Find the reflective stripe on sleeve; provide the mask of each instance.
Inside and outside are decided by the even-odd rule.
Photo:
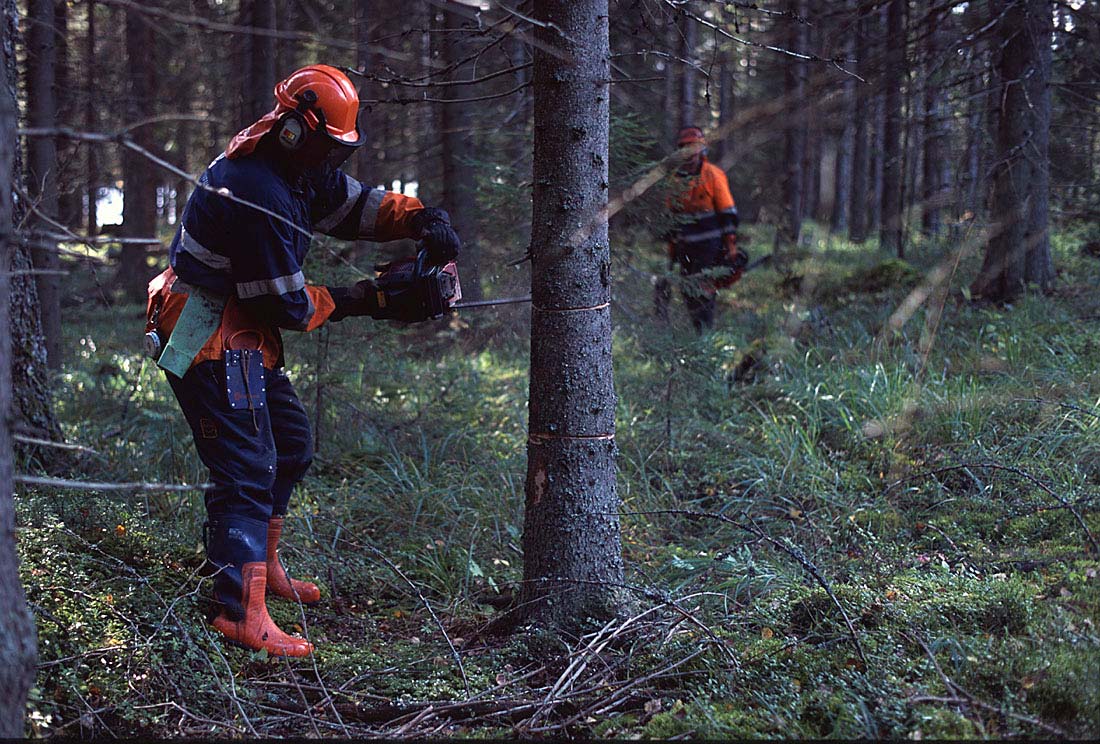
[[[265,279],[246,282],[236,284],[237,295],[241,299],[247,299],[263,295],[282,295],[293,291],[302,290],[305,286],[305,279],[301,270],[293,274],[277,277],[270,279]]]
[[[734,206],[727,209],[721,210],[717,214],[725,214],[736,215],[738,214],[736,206]]]
[[[696,233],[687,233],[682,235],[679,239],[681,242],[690,243],[716,239],[723,235],[722,229],[714,229]]]
[[[197,241],[181,225],[181,235],[179,243],[179,248],[207,267],[217,270],[228,270],[232,266],[229,258],[212,252]]]
[[[359,238],[368,240],[373,239],[375,232],[375,224],[377,220],[379,210],[381,206],[386,192],[382,189],[374,188],[368,194],[361,213],[358,235]]]
[[[315,229],[323,232],[335,228],[346,217],[357,201],[362,191],[362,186],[359,181],[344,174],[347,189],[347,197],[343,203],[326,217],[320,220],[314,225]]]

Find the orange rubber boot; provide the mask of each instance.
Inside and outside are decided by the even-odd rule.
[[[318,586],[313,583],[290,578],[279,557],[277,549],[284,523],[284,517],[272,517],[268,524],[266,548],[267,592],[276,597],[293,601],[301,601],[302,604],[311,605],[320,601],[321,595]]]
[[[241,604],[244,611],[242,620],[232,620],[224,609],[214,619],[211,624],[228,639],[254,650],[265,649],[272,656],[304,657],[311,653],[315,647],[309,641],[289,635],[280,629],[271,618],[265,605],[265,589],[267,581],[267,565],[258,561],[244,564],[241,568],[242,588]]]

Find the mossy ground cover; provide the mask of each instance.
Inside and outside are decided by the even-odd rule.
[[[812,233],[801,255],[749,275],[724,297],[716,331],[696,338],[678,304],[667,327],[650,319],[648,273],[660,266],[659,250],[646,243],[616,245],[618,439],[627,589],[637,599],[625,618],[568,633],[489,633],[520,581],[527,362],[525,309],[471,312],[458,321],[404,329],[352,321],[288,341],[289,370],[319,430],[319,455],[294,503],[283,555],[293,570],[324,585],[325,600],[314,609],[271,603],[280,626],[308,634],[319,647],[314,659],[288,662],[226,646],[204,624],[200,493],[22,490],[17,498],[23,575],[38,624],[40,669],[30,705],[30,734],[161,736],[295,735],[709,737],[1094,737],[1100,734],[1100,566],[1093,542],[1100,526],[1100,261],[1079,251],[1083,236],[1070,230],[1055,239],[1058,287],[1003,308],[972,304],[962,290],[976,258],[956,260],[955,245],[918,244],[909,263]],[[73,462],[72,478],[197,484],[206,477],[167,385],[138,351],[139,307],[67,309],[70,356],[58,385],[58,410],[68,437],[97,451]],[[314,276],[341,272],[318,250]],[[927,283],[940,270],[947,292]]]

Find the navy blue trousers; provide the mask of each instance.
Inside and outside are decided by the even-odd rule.
[[[181,379],[167,373],[169,382],[191,429],[200,458],[209,469],[213,487],[205,493],[208,516],[236,515],[266,522],[273,516],[285,516],[293,487],[304,477],[313,457],[312,439],[307,415],[286,374],[280,369],[266,371],[266,401],[262,408],[231,409],[228,402],[224,360],[196,363]]]

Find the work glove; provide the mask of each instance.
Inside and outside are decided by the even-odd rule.
[[[336,307],[328,320],[339,321],[346,317],[367,316],[380,320],[395,320],[407,322],[420,322],[433,317],[426,306],[421,286],[413,280],[411,272],[398,270],[390,273],[384,273],[376,279],[363,279],[351,287],[328,287]],[[389,268],[388,264],[377,268],[383,271]]]
[[[724,236],[724,240],[726,249],[726,254],[722,264],[729,267],[735,271],[739,271],[747,265],[748,261],[748,257],[746,253],[737,246],[737,241],[736,234],[731,233]]]
[[[329,317],[329,321],[339,321],[347,317],[368,316],[376,312],[378,307],[376,282],[371,279],[364,279],[350,287],[327,287],[334,302],[335,308]]]
[[[425,208],[415,216],[413,226],[414,232],[426,251],[427,264],[434,266],[442,266],[456,258],[461,247],[461,240],[451,225],[448,213],[444,210],[436,208]]]

